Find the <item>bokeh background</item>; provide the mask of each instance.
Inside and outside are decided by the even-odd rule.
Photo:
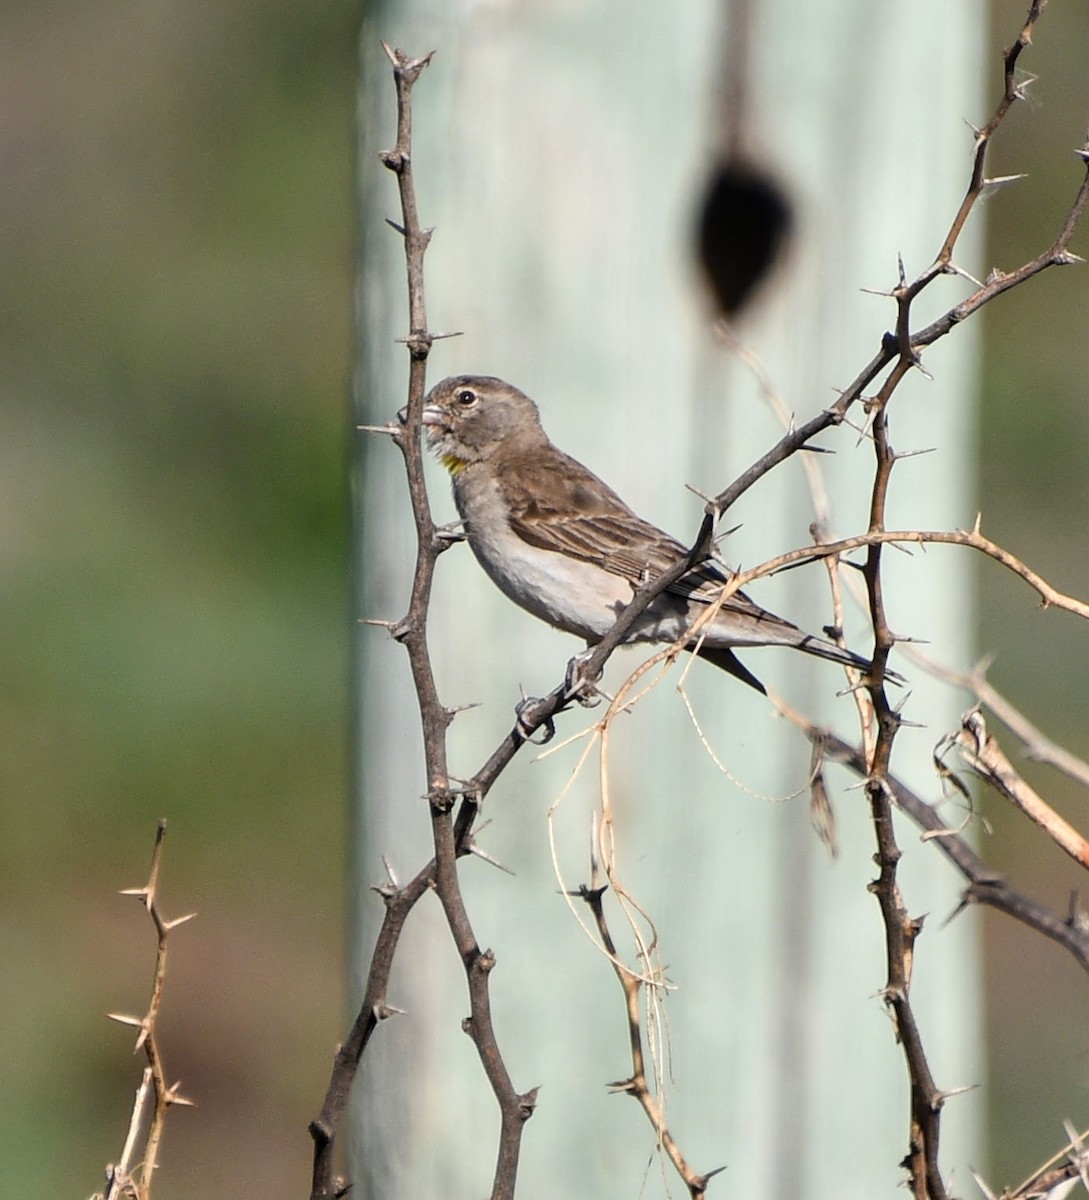
[[[154,949],[150,923],[118,889],[143,883],[158,816],[170,818],[161,889],[168,916],[196,909],[201,916],[176,934],[161,1030],[168,1068],[200,1106],[171,1114],[156,1190],[161,1200],[203,1195],[298,1197],[308,1189],[309,1136],[345,1016],[343,1000],[348,636],[345,506],[354,255],[353,171],[358,5],[329,2],[37,2],[0,4],[2,395],[0,406],[0,697],[4,740],[0,848],[0,1159],[10,1194],[88,1196],[119,1152],[140,1067],[127,1032],[101,1015],[144,1005]],[[1065,590],[1088,596],[1089,276],[1083,267],[1050,272],[986,310],[979,466],[984,529]],[[993,1182],[1012,1183],[1060,1143],[1062,1117],[1089,1126],[1089,983],[1050,945],[986,916]],[[988,262],[1008,270],[1050,241],[1075,190],[1089,104],[1089,25],[1075,5],[1048,8],[1024,67],[1039,77],[997,140],[995,168],[1030,177],[987,200]],[[1031,593],[981,562],[979,648],[997,651],[991,679],[1057,740],[1089,757],[1089,635],[1071,615],[1040,612]],[[983,852],[1035,895],[1065,910],[1079,873],[1024,825],[987,800]],[[1050,771],[1025,764],[1026,774],[1076,823],[1086,827],[1085,798]],[[997,86],[1000,50],[1020,24],[1024,4],[995,0],[988,59]]]

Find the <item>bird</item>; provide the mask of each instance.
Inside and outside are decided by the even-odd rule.
[[[464,374],[442,379],[424,397],[422,424],[428,446],[450,473],[454,500],[471,551],[492,582],[514,603],[559,630],[579,636],[592,648],[608,632],[639,586],[666,571],[689,552],[679,541],[636,514],[613,489],[581,463],[556,447],[545,433],[535,401],[498,377]],[[651,602],[625,640],[630,643],[677,643],[765,695],[765,687],[734,654],[735,647],[788,646],[821,659],[869,672],[871,662],[760,607],[740,590],[728,596],[715,616],[693,635],[692,624],[718,598],[732,574],[716,556],[697,563]],[[407,420],[407,408],[398,413],[402,426]]]

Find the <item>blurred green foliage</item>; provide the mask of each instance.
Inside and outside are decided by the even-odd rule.
[[[4,813],[0,853],[2,979],[0,1149],[11,1194],[88,1196],[120,1150],[139,1067],[128,1032],[103,1020],[105,1010],[143,1011],[154,956],[151,923],[118,889],[143,883],[157,816],[170,818],[162,880],[167,915],[198,909],[199,919],[176,932],[163,1025],[166,1059],[200,1107],[174,1113],[166,1135],[158,1196],[306,1194],[308,1138],[341,1026],[347,644],[344,456],[351,339],[353,132],[358,6],[347,3],[44,3],[4,5],[1,76],[4,80],[0,456],[2,460]]]
[[[118,1155],[140,1062],[128,1059],[129,1035],[101,1019],[105,1010],[139,1011],[150,975],[154,939],[138,907],[114,893],[143,881],[157,816],[170,817],[162,884],[168,916],[196,908],[201,918],[177,932],[162,1028],[168,1063],[201,1107],[172,1115],[156,1195],[298,1196],[306,1192],[308,1137],[341,1024],[347,644],[344,476],[351,341],[353,124],[358,6],[339,2],[35,3],[4,4],[0,75],[4,82],[0,452],[2,595],[3,836],[0,840],[0,1056],[0,1156],[10,1194],[87,1196],[100,1182],[103,1163]],[[1048,273],[989,309],[980,428],[981,505],[985,529],[1066,590],[1089,595],[1086,543],[1089,345],[1085,267]],[[987,917],[996,1182],[1023,1175],[1060,1140],[1059,1122],[1084,1095],[1086,984],[1051,948]],[[1078,6],[1050,5],[1024,66],[1040,77],[996,141],[996,169],[1031,176],[987,200],[988,263],[1011,269],[1049,242],[1076,187],[1089,98],[1089,32]],[[1070,616],[1038,612],[1032,595],[981,564],[981,648],[1002,647],[991,677],[1072,750],[1089,755],[1089,639]],[[1044,853],[1005,812],[988,805],[997,830],[985,852],[1059,908],[1078,877],[1057,854]],[[1026,5],[994,0],[993,48],[1010,41]],[[1075,821],[1083,800],[1045,771],[1032,777]]]
[[[984,357],[979,426],[980,503],[984,532],[1019,555],[1057,587],[1085,599],[1089,594],[1089,466],[1089,276],[1082,265],[1052,269],[988,307],[984,315]],[[992,1076],[987,1092],[992,1112],[990,1182],[996,1189],[1019,1182],[1063,1144],[1062,1119],[1087,1128],[1089,982],[1057,949],[990,913],[986,920],[986,986]],[[986,268],[1012,269],[1046,249],[1060,229],[1085,170],[1073,152],[1085,143],[1089,118],[1089,25],[1080,6],[1049,5],[1020,64],[1028,102],[1015,106],[995,141],[991,175],[1028,175],[988,197],[984,207],[988,241]],[[1089,638],[1083,622],[1068,613],[1041,610],[1035,594],[990,563],[979,563],[980,651],[996,654],[989,678],[1044,731],[1081,757],[1089,757]],[[994,833],[980,832],[983,853],[1031,894],[1065,914],[1071,893],[1085,890],[1084,873],[1006,806],[984,795],[981,800]],[[1019,767],[1045,798],[1082,830],[1088,829],[1084,792],[1049,769],[1028,762],[997,722],[991,723]],[[992,7],[992,45],[1010,45],[1029,6],[1013,0],[997,0]],[[1089,256],[1089,229],[1081,228],[1070,248]],[[997,93],[1000,63],[994,54],[990,95]]]

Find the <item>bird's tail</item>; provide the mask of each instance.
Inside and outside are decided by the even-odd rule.
[[[832,643],[810,635],[804,635],[792,646],[813,656],[842,665],[854,667],[868,673],[872,667],[871,661]],[[766,696],[766,688],[740,661],[732,649],[722,647],[713,648],[703,645],[696,651],[698,656],[737,678]],[[902,677],[891,671],[886,671],[885,678],[894,682],[902,682]]]
[[[697,651],[698,656],[730,674],[757,690],[761,695],[766,695],[766,690],[763,684],[744,666],[731,649],[702,647]]]

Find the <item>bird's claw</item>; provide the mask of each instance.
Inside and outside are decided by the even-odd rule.
[[[574,657],[567,664],[564,681],[564,695],[566,700],[574,699],[584,707],[594,707],[601,702],[601,697],[597,690],[596,684],[601,677],[600,671],[591,679],[585,671],[585,665],[592,652],[592,648]]]
[[[434,532],[434,540],[444,548],[467,539],[463,521],[459,520],[437,527]]]
[[[525,741],[540,745],[547,744],[555,736],[555,726],[551,715],[542,716],[540,711],[547,701],[534,697],[526,697],[515,706],[516,729],[520,737]]]

